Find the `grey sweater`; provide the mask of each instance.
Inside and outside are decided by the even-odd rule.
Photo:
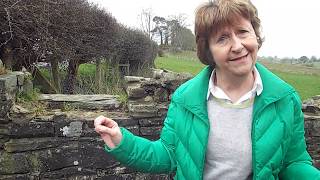
[[[251,135],[251,128],[253,104],[249,100],[246,106],[239,107],[239,106],[228,105],[211,96],[207,102],[210,125],[209,139],[208,142],[204,175],[204,180],[241,180],[252,179],[252,158]]]

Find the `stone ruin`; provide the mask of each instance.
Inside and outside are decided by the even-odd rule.
[[[128,102],[120,102],[119,96],[105,95],[68,95],[42,94],[39,99],[47,107],[38,113],[15,103],[17,93],[29,91],[32,87],[28,73],[14,72],[4,75],[0,75],[0,179],[137,179],[165,179],[172,179],[172,175],[164,174],[153,174],[141,173],[122,165],[103,151],[103,143],[98,134],[94,132],[93,119],[99,115],[103,115],[113,118],[121,126],[125,127],[135,134],[153,140],[158,139],[172,94],[179,85],[192,77],[190,74],[181,74],[156,69],[152,78],[135,77],[129,76],[125,77]],[[308,150],[313,158],[315,166],[320,168],[320,96],[317,96],[302,105],[305,113],[305,127]]]

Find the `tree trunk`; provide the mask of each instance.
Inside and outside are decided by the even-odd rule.
[[[160,45],[163,45],[163,34],[161,30],[160,32],[160,36],[161,40]]]
[[[58,92],[52,84],[48,81],[46,77],[44,77],[37,67],[35,67],[32,72],[33,78],[33,83],[35,86],[39,86],[40,87],[40,91],[43,93],[48,93],[53,94],[58,93]]]
[[[64,81],[64,85],[63,90],[64,94],[74,94],[75,92],[75,86],[77,74],[78,73],[79,63],[77,60],[71,60],[69,61],[68,72]]]
[[[168,45],[169,39],[168,41],[168,36],[165,36],[165,45]]]
[[[55,57],[51,59],[51,71],[53,79],[54,86],[55,88],[58,92],[59,93],[61,92],[60,81],[60,76],[58,64],[58,59],[57,61],[56,57]]]
[[[96,92],[94,93],[100,94],[101,92],[101,83],[102,85],[101,78],[101,60],[102,59],[98,58],[96,60],[96,69],[95,80],[95,84],[96,88],[95,90]]]
[[[8,46],[8,44],[6,45],[5,46],[3,50],[2,60],[4,65],[6,69],[8,69],[12,70],[12,64],[14,59],[13,56],[13,52],[12,47]]]

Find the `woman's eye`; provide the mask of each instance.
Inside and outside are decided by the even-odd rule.
[[[249,36],[250,32],[247,30],[240,30],[238,34],[239,37],[245,38]]]
[[[247,30],[241,30],[239,31],[241,34],[248,33],[250,32]]]
[[[229,38],[225,35],[221,36],[220,36],[217,41],[219,43],[221,43],[227,40]]]

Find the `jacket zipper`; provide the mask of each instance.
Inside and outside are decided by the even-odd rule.
[[[253,174],[253,180],[257,179],[256,178],[256,164],[255,149],[256,144],[255,139],[255,126],[256,118],[254,117],[252,121],[252,129],[251,133],[252,143],[252,158]]]

